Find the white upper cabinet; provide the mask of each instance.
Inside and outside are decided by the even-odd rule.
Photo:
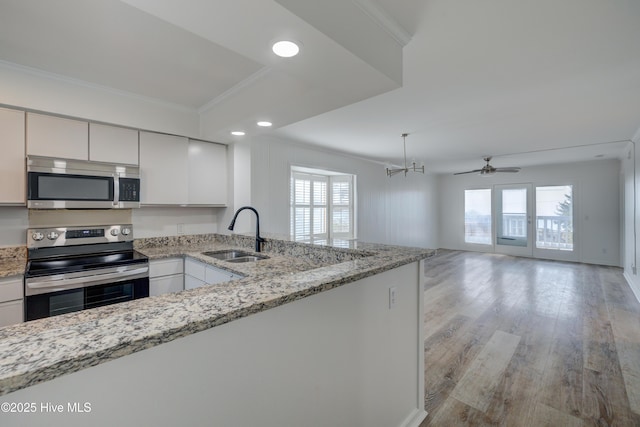
[[[185,205],[188,201],[188,138],[147,132],[140,132],[140,163],[141,185],[141,203],[151,205]]]
[[[218,144],[195,140],[190,140],[188,154],[188,203],[191,205],[212,205],[225,206],[227,203],[227,175],[226,146]]]
[[[93,123],[89,123],[89,160],[110,163],[120,163],[138,165],[138,132],[137,130]]]
[[[182,137],[88,122],[35,113],[26,113],[26,154],[67,159],[87,160],[100,162],[139,165],[141,178],[141,205],[153,205],[227,206],[227,147],[224,145]],[[25,112],[2,110],[0,117],[0,134],[4,141],[13,141],[7,155],[0,159],[2,177],[7,176],[0,183],[0,203],[25,204]]]
[[[0,204],[25,204],[26,200],[25,185],[26,178],[25,145],[25,112],[0,108],[0,138],[2,149],[2,153],[0,156]]]
[[[32,113],[27,113],[27,154],[32,155],[72,159],[88,160],[88,122]]]
[[[138,131],[136,130],[107,125],[98,124],[46,115],[27,113],[27,154],[60,158],[97,161],[111,163],[138,164]]]

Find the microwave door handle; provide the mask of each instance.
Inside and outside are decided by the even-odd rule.
[[[40,281],[36,281],[27,283],[27,287],[31,289],[40,289],[55,288],[61,290],[92,286],[92,282],[102,282],[106,280],[117,279],[124,279],[143,274],[148,272],[148,267],[139,268],[131,270],[94,275],[81,277],[52,279]]]
[[[120,199],[120,195],[119,174],[115,174],[113,177],[114,193],[113,205],[116,206],[119,204]]]

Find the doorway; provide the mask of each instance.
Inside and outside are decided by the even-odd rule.
[[[533,256],[532,209],[532,184],[525,184],[494,185],[494,209],[496,221],[495,226],[495,252],[503,254],[525,256]]]
[[[576,227],[574,206],[575,184],[534,185],[532,182],[520,184],[495,184],[488,187],[476,189],[465,189],[464,194],[464,244],[469,250],[490,251],[503,254],[569,261],[577,261],[578,255],[575,244],[576,234]]]

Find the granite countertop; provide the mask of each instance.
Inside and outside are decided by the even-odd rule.
[[[6,247],[0,248],[0,278],[15,276],[24,274],[27,258],[27,254],[26,247],[21,246],[19,247]]]
[[[29,322],[0,329],[0,396],[8,393],[204,330],[274,307],[309,296],[431,256],[435,250],[362,243],[358,241],[356,249],[297,243],[270,238],[264,245],[263,253],[270,258],[251,263],[232,264],[205,256],[201,252],[234,248],[252,252],[254,241],[251,237],[240,235],[202,235],[144,239],[135,242],[136,249],[152,260],[180,256],[186,256],[241,274],[244,278],[229,282],[102,307]]]

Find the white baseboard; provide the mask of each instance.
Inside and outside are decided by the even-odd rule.
[[[637,284],[636,286],[631,276],[629,275],[628,271],[625,270],[623,274],[626,280],[635,296],[637,301],[640,302],[640,289]]]
[[[424,409],[420,410],[421,409],[414,409],[411,414],[409,414],[405,420],[398,427],[419,427],[424,420],[428,414]]]

